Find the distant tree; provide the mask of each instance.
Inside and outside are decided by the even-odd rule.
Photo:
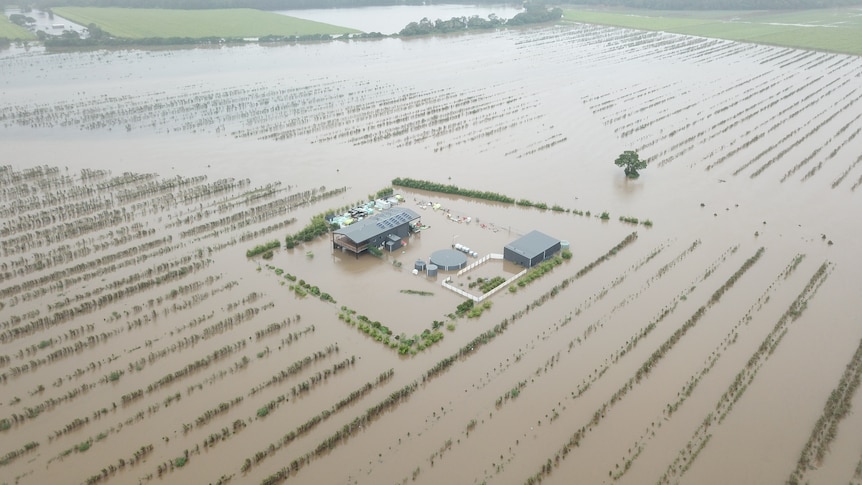
[[[399,34],[403,36],[407,36],[428,35],[434,32],[434,24],[427,17],[418,22],[410,22],[405,28],[401,30]]]
[[[524,11],[517,14],[505,23],[510,26],[515,26],[555,21],[559,20],[563,14],[562,9],[556,7],[549,10],[543,2],[529,2],[524,4]]]
[[[627,177],[631,178],[635,178],[639,177],[638,170],[644,170],[647,166],[647,162],[640,159],[636,151],[628,150],[622,153],[615,161],[616,166],[623,167]]]
[[[87,27],[88,35],[90,39],[98,40],[104,38],[104,32],[98,25],[94,23],[90,23]]]
[[[31,26],[37,22],[34,18],[20,14],[12,14],[8,17],[10,21],[15,24],[26,28],[27,27]]]
[[[73,30],[64,30],[60,36],[61,39],[63,39],[71,41],[80,40],[80,34],[77,32]]]
[[[501,20],[497,15],[491,13],[486,20],[476,15],[472,16],[467,19],[467,29],[490,29],[499,27],[503,25],[505,21]]]

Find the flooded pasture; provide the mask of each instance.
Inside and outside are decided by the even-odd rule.
[[[50,53],[13,49],[0,53],[0,137],[4,146],[0,183],[0,483],[279,483],[286,480],[304,483],[855,483],[862,480],[862,420],[856,388],[862,370],[859,259],[862,126],[859,57],[584,25],[572,25],[435,38],[273,46]],[[501,194],[525,203],[511,204],[392,186],[426,228],[409,236],[403,248],[358,256],[334,248],[328,233],[287,249],[284,237],[299,233],[315,215],[361,205],[399,176]],[[413,274],[414,262],[458,243],[484,257],[534,229],[569,243],[572,255],[538,277],[490,295],[476,317],[455,315],[464,298],[441,283],[480,295],[480,281],[516,275],[520,268],[494,259],[467,273]],[[628,180],[612,160],[632,148],[651,163],[637,180]],[[245,252],[274,240],[281,242],[269,259]]]

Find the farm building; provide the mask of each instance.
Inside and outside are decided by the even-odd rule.
[[[352,252],[357,256],[371,247],[382,247],[390,251],[400,248],[403,240],[410,236],[410,223],[420,218],[418,214],[407,208],[388,209],[381,213],[333,231],[332,236],[333,248]]]
[[[561,241],[535,230],[508,244],[504,248],[504,259],[529,268],[549,258],[554,254],[561,249]]]

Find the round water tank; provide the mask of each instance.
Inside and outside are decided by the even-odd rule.
[[[426,264],[423,260],[417,260],[414,265],[414,269],[415,269],[419,271],[425,270]]]
[[[431,254],[430,260],[430,264],[434,265],[441,270],[446,271],[458,270],[466,266],[467,258],[463,251],[459,251],[454,249],[446,249],[442,250],[438,250]]]
[[[560,240],[561,249],[564,250],[569,249],[570,245],[570,243],[566,240],[562,240],[561,242]]]
[[[427,276],[430,277],[436,277],[438,272],[438,268],[437,266],[433,264],[429,264],[427,267]]]

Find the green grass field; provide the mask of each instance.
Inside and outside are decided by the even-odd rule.
[[[34,34],[26,29],[10,22],[8,18],[4,15],[0,15],[0,38],[13,39],[31,40],[36,38]]]
[[[75,7],[59,7],[52,9],[56,15],[85,26],[94,23],[112,36],[132,39],[182,37],[192,38],[221,37],[239,38],[272,35],[281,36],[323,34],[338,35],[348,33],[358,33],[359,31],[327,24],[299,19],[278,14],[250,9],[179,10]]]
[[[564,19],[569,21],[608,25],[647,30],[652,30],[731,40],[862,55],[862,9],[856,8],[772,12],[760,11],[652,11],[621,9],[565,9]]]

